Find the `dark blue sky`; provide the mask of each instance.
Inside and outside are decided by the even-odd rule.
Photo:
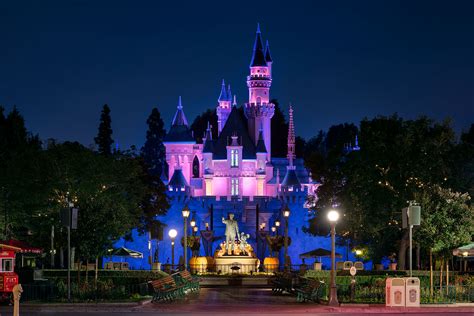
[[[112,111],[114,137],[122,147],[143,143],[146,128],[145,121],[154,105],[159,108],[168,126],[174,112],[179,95],[183,96],[184,109],[190,121],[203,110],[215,106],[222,78],[230,82],[240,104],[248,97],[245,81],[257,22],[261,23],[263,38],[269,40],[274,61],[272,96],[278,98],[286,111],[288,101],[295,106],[296,133],[307,138],[334,124],[347,121],[358,122],[365,117],[397,112],[408,119],[424,114],[437,119],[452,117],[457,130],[466,129],[474,120],[474,1],[281,1],[217,1],[67,1],[3,1],[0,5],[0,103],[10,109],[15,103],[27,120],[28,128],[45,139],[77,140],[87,145],[93,142],[102,105],[108,102]]]

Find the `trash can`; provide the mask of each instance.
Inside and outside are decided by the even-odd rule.
[[[405,307],[405,279],[401,278],[386,278],[386,306],[395,307]]]
[[[420,282],[419,278],[415,277],[407,277],[409,278],[405,278],[405,306],[408,307],[419,307],[420,305]]]

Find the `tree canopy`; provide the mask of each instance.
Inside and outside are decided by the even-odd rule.
[[[348,141],[343,135],[353,139],[356,129],[348,125],[344,128],[345,132],[331,140],[328,136],[320,134],[316,139],[309,141],[307,146],[313,146],[321,150],[308,153],[307,164],[313,172],[313,176],[322,183],[318,191],[319,200],[316,205],[315,214],[310,230],[317,232],[314,221],[319,218],[318,214],[335,205],[339,207],[344,216],[338,226],[342,235],[349,237],[355,244],[368,245],[372,258],[377,260],[398,250],[400,263],[403,267],[407,237],[407,232],[401,229],[401,209],[407,205],[407,201],[415,200],[429,188],[435,186],[445,189],[451,188],[455,191],[459,190],[457,183],[456,168],[459,145],[456,141],[455,135],[448,121],[438,123],[424,117],[414,120],[404,120],[395,115],[388,117],[379,117],[363,120],[360,125],[359,138],[360,151],[344,151],[344,143]]]

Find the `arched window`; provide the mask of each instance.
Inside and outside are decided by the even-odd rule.
[[[260,104],[261,102],[261,97],[257,97],[257,101],[256,99],[257,104]]]
[[[193,167],[192,172],[193,178],[199,178],[199,160],[197,156],[195,156],[193,160]]]

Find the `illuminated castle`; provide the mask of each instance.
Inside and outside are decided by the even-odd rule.
[[[295,158],[295,136],[292,105],[289,109],[289,127],[287,141],[288,148],[286,157],[273,157],[271,149],[271,120],[274,114],[274,104],[270,103],[270,93],[273,62],[268,43],[264,46],[260,30],[258,26],[246,82],[249,91],[248,102],[242,105],[243,112],[238,106],[230,88],[223,81],[217,103],[218,126],[209,126],[202,144],[197,142],[189,126],[180,97],[170,129],[164,141],[168,171],[163,180],[166,185],[171,207],[165,216],[160,216],[159,220],[167,225],[164,230],[162,241],[151,247],[159,249],[158,260],[162,263],[170,263],[171,253],[171,242],[167,232],[173,228],[179,232],[178,241],[183,235],[183,224],[182,209],[187,205],[191,211],[188,223],[192,220],[196,223],[197,230],[196,235],[201,237],[200,255],[212,256],[215,250],[223,239],[225,227],[221,219],[232,212],[239,223],[240,230],[251,235],[249,240],[261,261],[270,254],[265,235],[284,234],[285,219],[282,214],[283,208],[288,207],[291,213],[288,219],[289,235],[292,241],[288,253],[293,263],[300,263],[299,254],[320,247],[330,249],[329,238],[310,236],[303,231],[303,227],[308,225],[309,213],[306,205],[307,197],[314,194],[318,184],[313,181],[302,160]],[[133,242],[122,240],[118,245],[127,247],[148,253],[148,237],[139,235],[134,231]],[[149,268],[148,260],[139,261],[134,259],[128,262],[136,268]],[[180,242],[176,242],[176,258],[183,255],[183,249]],[[217,139],[212,139],[211,128],[217,128],[218,135]],[[283,224],[274,232],[270,231],[277,221]],[[280,254],[280,262],[283,262],[283,249]],[[192,235],[192,229],[188,227],[188,235]]]

